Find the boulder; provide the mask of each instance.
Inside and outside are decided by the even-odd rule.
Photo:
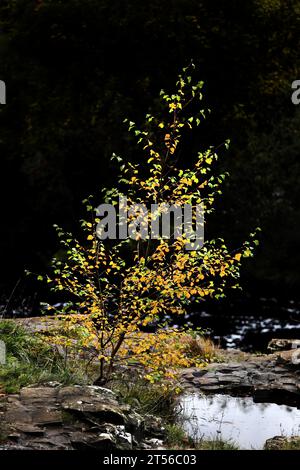
[[[283,436],[275,436],[275,437],[268,439],[265,444],[264,449],[265,450],[300,450],[300,436],[285,437]]]
[[[278,354],[277,359],[277,364],[283,364],[289,367],[299,366],[300,362],[300,349],[293,349],[291,350],[283,351]]]

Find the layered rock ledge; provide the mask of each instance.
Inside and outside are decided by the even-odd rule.
[[[74,386],[64,387],[57,383],[51,383],[45,386],[23,388],[19,394],[3,397],[0,403],[0,449],[29,449],[42,450],[55,449],[59,450],[88,449],[112,450],[119,449],[141,449],[154,448],[161,445],[161,440],[164,436],[164,430],[159,419],[150,416],[143,418],[128,406],[120,404],[115,395],[111,390],[95,386]]]
[[[225,393],[238,396],[253,396],[254,400],[258,402],[273,402],[279,404],[283,404],[300,407],[300,368],[299,363],[300,349],[298,350],[284,351],[274,354],[258,356],[244,354],[242,360],[234,361],[234,355],[231,361],[223,363],[214,363],[210,364],[204,369],[196,368],[192,368],[184,370],[181,375],[183,387],[190,391],[201,391],[208,394],[217,393]]]

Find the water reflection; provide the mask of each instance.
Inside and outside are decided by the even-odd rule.
[[[225,440],[232,440],[242,449],[262,449],[266,440],[277,435],[284,435],[288,436],[300,434],[300,410],[296,408],[279,405],[271,403],[254,403],[252,397],[233,397],[226,395],[201,396],[193,394],[182,397],[181,402],[183,409],[184,423],[184,427],[190,436],[194,438],[214,438],[218,436]]]

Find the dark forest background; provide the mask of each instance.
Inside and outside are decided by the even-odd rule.
[[[140,158],[123,123],[125,117],[141,124],[146,113],[155,107],[160,88],[171,91],[178,73],[192,58],[197,66],[196,73],[205,83],[205,104],[213,111],[194,137],[187,140],[182,156],[184,164],[191,162],[196,150],[207,145],[218,145],[228,138],[232,140],[230,150],[221,157],[221,169],[230,172],[222,198],[208,228],[209,234],[223,236],[237,246],[257,225],[262,228],[261,243],[255,258],[246,264],[243,272],[246,288],[277,295],[296,293],[300,286],[300,214],[299,205],[300,151],[300,106],[293,105],[291,99],[291,82],[300,78],[300,0],[293,0],[0,0],[0,78],[7,84],[7,104],[0,107],[1,203],[1,230],[0,241],[1,263],[1,293],[8,296],[18,281],[18,293],[28,288],[23,274],[24,268],[43,273],[57,248],[53,222],[75,231],[82,212],[81,201],[90,194],[98,194],[100,188],[115,183],[116,171],[109,159],[113,152],[132,160]]]

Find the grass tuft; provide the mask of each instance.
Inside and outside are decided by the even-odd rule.
[[[221,450],[219,451],[228,450],[239,450],[239,448],[236,443],[230,440],[228,441],[221,439],[223,438],[215,437],[217,438],[207,439],[201,439],[200,441],[196,442],[195,447],[198,450],[215,450],[213,451]]]
[[[174,389],[167,388],[162,384],[150,384],[149,381],[139,377],[135,377],[132,381],[128,382],[124,381],[124,377],[114,380],[110,385],[111,388],[118,393],[120,398],[123,403],[131,405],[136,411],[142,415],[151,414],[162,417],[166,421],[175,419],[177,411],[177,403],[176,399],[177,395]]]
[[[166,429],[167,434],[166,443],[167,447],[174,449],[186,449],[209,450],[239,450],[238,446],[232,441],[226,441],[219,437],[208,439],[203,438],[199,440],[188,436],[184,429],[178,424],[167,424]]]
[[[208,362],[212,361],[216,358],[218,349],[212,340],[203,336],[199,335],[187,335],[185,339],[185,351],[188,357],[202,358],[204,360]]]
[[[0,339],[6,343],[7,357],[6,365],[0,365],[0,377],[1,389],[6,393],[17,393],[22,387],[34,384],[40,384],[51,381],[57,381],[63,384],[80,383],[86,383],[86,377],[83,371],[78,364],[66,363],[54,348],[44,342],[38,334],[31,334],[26,331],[20,326],[9,320],[0,321]]]

